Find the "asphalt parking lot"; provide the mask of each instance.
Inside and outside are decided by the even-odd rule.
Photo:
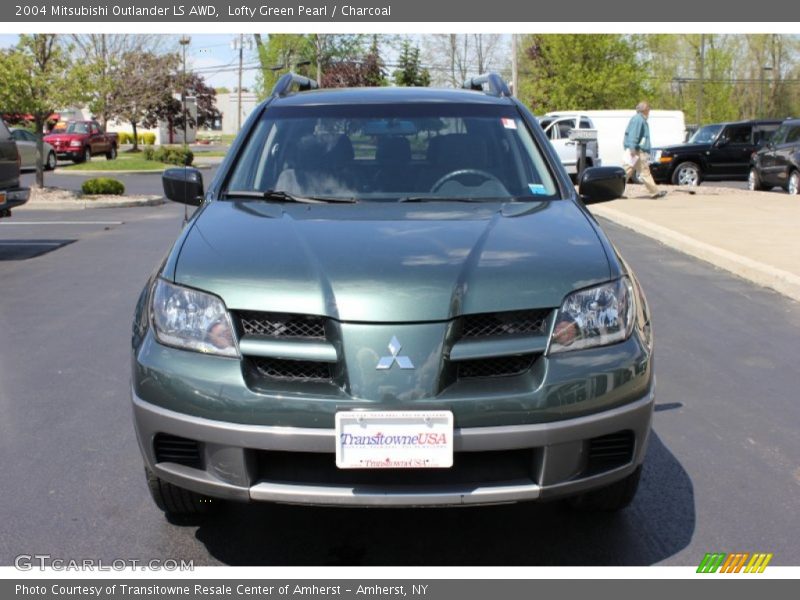
[[[697,565],[707,551],[774,552],[773,565],[800,564],[797,511],[800,507],[800,405],[796,402],[800,376],[795,366],[800,328],[800,304],[606,221],[604,227],[640,277],[653,309],[656,338],[657,407],[642,487],[632,507],[617,515],[577,514],[558,504],[417,510],[376,510],[230,505],[206,523],[167,522],[149,499],[131,421],[129,401],[130,320],[140,287],[180,232],[184,208],[169,204],[158,207],[72,211],[16,210],[13,218],[0,222],[0,331],[4,332],[0,353],[0,446],[4,460],[3,501],[0,505],[0,564],[12,564],[16,555],[42,553],[62,558],[182,558],[203,565]],[[148,175],[136,182],[151,186],[158,179]]]

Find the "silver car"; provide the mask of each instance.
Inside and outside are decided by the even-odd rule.
[[[35,169],[37,157],[36,138],[34,134],[24,129],[15,128],[10,130],[12,138],[15,140],[21,159],[21,169]],[[44,150],[43,151],[45,170],[55,170],[57,163],[56,153],[53,146],[43,141]]]

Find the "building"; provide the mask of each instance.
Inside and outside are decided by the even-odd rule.
[[[238,128],[239,120],[238,116],[239,106],[239,96],[238,92],[233,92],[229,93],[217,93],[216,98],[216,106],[221,114],[221,133],[234,135],[238,133]],[[241,123],[244,123],[248,117],[259,104],[258,96],[255,93],[243,90],[241,96]]]

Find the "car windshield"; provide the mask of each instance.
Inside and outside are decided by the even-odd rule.
[[[716,124],[712,125],[709,125],[702,127],[695,132],[687,142],[691,144],[704,144],[713,142],[723,126],[722,124]]]
[[[283,192],[296,196],[385,201],[546,199],[557,196],[557,186],[536,143],[514,107],[493,105],[433,103],[413,104],[310,105],[306,106],[268,107],[250,135],[225,186],[225,197],[262,192]],[[278,198],[273,194],[264,197]]]
[[[70,123],[66,129],[66,133],[73,133],[84,134],[89,132],[88,124],[84,123],[76,122],[78,123]]]

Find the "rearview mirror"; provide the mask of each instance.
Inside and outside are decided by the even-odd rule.
[[[625,187],[625,171],[619,167],[595,167],[584,170],[580,177],[579,184],[579,193],[585,204],[608,201],[619,198],[624,193]]]
[[[203,201],[204,188],[203,187],[202,174],[196,168],[188,167],[183,167],[179,168],[170,168],[165,170],[162,176],[162,183],[165,195],[169,200],[180,203],[195,206],[199,206]]]

